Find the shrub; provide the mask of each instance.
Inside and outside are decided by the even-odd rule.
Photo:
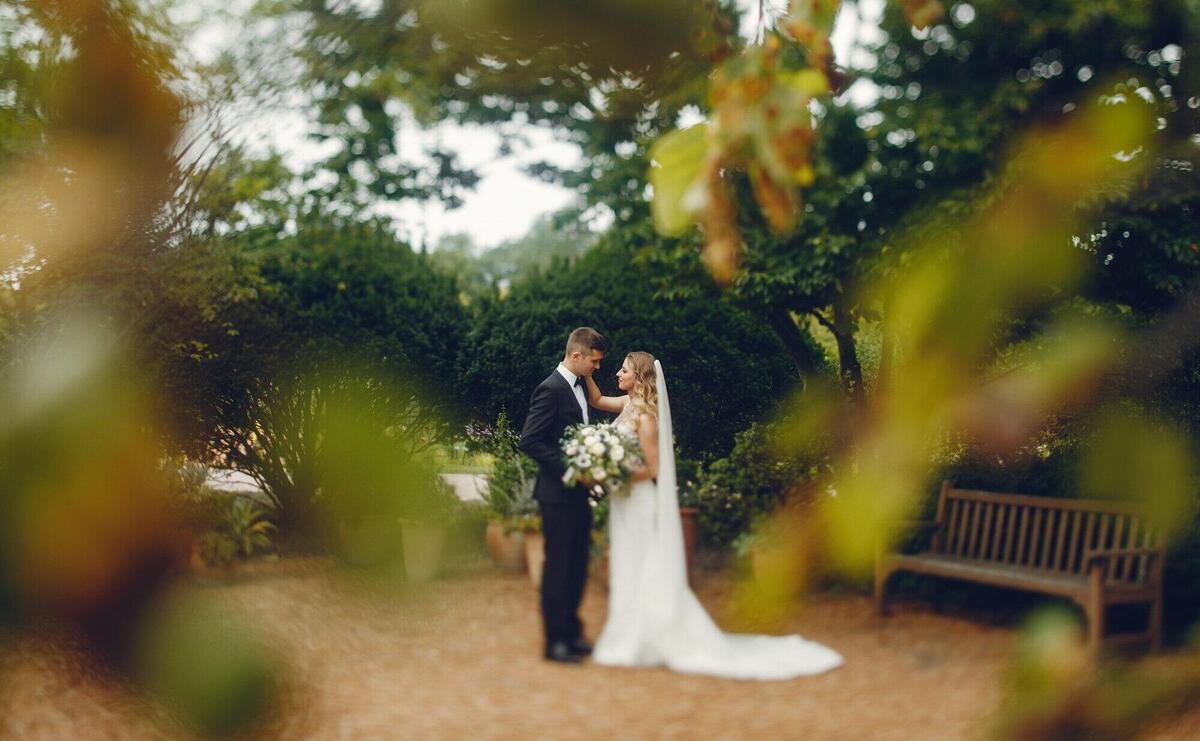
[[[161,463],[167,504],[174,522],[194,535],[220,530],[225,522],[225,496],[207,487],[208,467],[202,464],[178,458],[168,458]]]
[[[729,456],[714,462],[700,475],[695,488],[695,502],[699,509],[698,520],[702,536],[708,545],[718,547],[728,546],[741,534],[749,531],[755,520],[774,511],[794,492],[799,492],[803,485],[814,480],[828,465],[828,456],[821,446],[815,445],[808,449],[785,452],[775,445],[778,428],[773,424],[756,424],[736,435],[734,447]]]
[[[197,540],[197,548],[201,559],[208,567],[223,567],[231,563],[236,559],[238,552],[238,546],[231,537],[221,533],[212,531],[201,534]]]
[[[268,517],[268,513],[262,506],[245,496],[236,496],[230,500],[226,515],[228,534],[235,544],[239,555],[248,558],[271,547],[270,535],[276,528]]]
[[[215,460],[251,475],[274,501],[282,534],[308,538],[318,517],[340,508],[333,497],[353,498],[358,503],[396,499],[399,477],[372,465],[370,476],[344,475],[336,487],[328,478],[339,463],[330,459],[326,428],[353,412],[364,425],[357,437],[375,452],[387,443],[402,466],[417,448],[444,438],[457,414],[456,366],[468,325],[467,311],[459,302],[454,281],[436,272],[423,257],[396,240],[387,224],[376,221],[360,223],[317,207],[297,220],[294,233],[278,234],[275,227],[253,228],[164,257],[163,320],[149,333],[147,355],[158,360],[160,381],[171,397],[164,410],[182,447],[202,458]],[[361,462],[351,446],[350,461]]]

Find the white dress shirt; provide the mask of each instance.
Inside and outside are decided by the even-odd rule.
[[[557,366],[557,370],[571,386],[579,404],[583,415],[584,424],[589,423],[588,406],[582,385],[576,387],[575,382],[578,377],[561,363]]]

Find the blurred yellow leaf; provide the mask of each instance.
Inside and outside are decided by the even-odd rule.
[[[656,141],[650,152],[652,163],[649,176],[654,192],[652,208],[655,226],[665,236],[678,236],[684,233],[693,220],[694,214],[704,206],[704,195],[699,177],[706,161],[708,142],[708,125],[701,124],[671,132]]]
[[[1196,475],[1191,457],[1188,436],[1169,424],[1129,412],[1110,410],[1103,414],[1086,456],[1081,474],[1081,487],[1085,496],[1136,502],[1147,509],[1153,526],[1167,539],[1194,518]]]

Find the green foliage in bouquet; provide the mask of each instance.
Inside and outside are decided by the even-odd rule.
[[[629,494],[630,477],[634,469],[641,465],[643,460],[637,438],[611,423],[601,423],[589,425],[579,424],[568,429],[562,441],[566,471],[562,481],[567,485],[585,484],[596,494],[603,492],[609,495]]]

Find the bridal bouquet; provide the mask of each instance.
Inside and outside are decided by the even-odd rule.
[[[577,425],[569,429],[561,442],[567,469],[563,477],[563,483],[569,486],[585,482],[596,495],[628,493],[632,471],[643,463],[639,445],[635,437],[610,423]]]

